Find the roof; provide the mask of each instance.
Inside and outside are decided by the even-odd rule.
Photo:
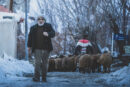
[[[0,12],[9,12],[9,10],[3,6],[0,5]]]

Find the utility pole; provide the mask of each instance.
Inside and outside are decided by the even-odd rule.
[[[9,11],[13,12],[13,0],[10,0]]]
[[[27,5],[28,1],[29,0],[25,0],[25,57],[27,61],[28,59],[28,50],[27,46],[28,34],[28,20],[27,22],[28,17],[27,12],[28,14],[28,3]]]
[[[8,2],[7,7],[10,12],[13,12],[13,1],[15,0],[8,0]]]
[[[113,57],[113,52],[114,40],[114,33],[112,33],[112,38],[111,49],[111,54]]]
[[[67,37],[66,33],[67,35],[66,30],[65,28],[64,39],[64,56],[66,53],[66,42],[67,38],[65,37]]]

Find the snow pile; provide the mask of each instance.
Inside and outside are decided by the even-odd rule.
[[[125,67],[110,74],[111,76],[109,77],[113,76],[111,77],[115,77],[115,80],[118,81],[119,85],[130,85],[130,63],[129,66],[125,66]],[[108,78],[108,82],[110,82],[114,79],[111,79],[109,80]]]
[[[8,77],[14,76],[18,77],[17,76],[21,77],[19,76],[23,76],[24,73],[33,73],[34,68],[32,64],[31,64],[27,61],[22,60],[18,60],[14,58],[10,57],[6,55],[5,55],[1,58],[0,59],[0,79]]]
[[[107,84],[113,84],[114,87],[114,85],[117,86],[121,87],[124,86],[124,87],[127,86],[125,87],[130,86],[130,63],[129,66],[126,66],[122,68],[121,69],[116,71],[109,74],[107,73],[102,75],[102,77],[95,80],[97,82],[103,82]]]

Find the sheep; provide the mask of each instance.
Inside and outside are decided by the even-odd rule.
[[[86,69],[89,74],[91,71],[91,56],[89,54],[86,54],[82,55],[79,59],[79,72],[84,73],[86,72]]]
[[[62,58],[58,58],[54,59],[55,61],[55,67],[56,71],[62,71],[63,67],[62,69]]]
[[[110,72],[110,67],[112,63],[112,57],[110,53],[103,53],[100,57],[98,61],[97,62],[101,64],[102,66],[103,64],[103,72],[105,73],[106,72]]]
[[[101,72],[101,65],[97,62],[99,59],[101,55],[99,54],[93,54],[95,55],[91,55],[91,69],[93,73],[96,71]]]
[[[72,71],[72,72],[76,71],[77,61],[76,63],[77,59],[76,61],[76,56],[70,56],[72,57],[67,57],[63,58],[62,65],[63,70],[66,71]]]
[[[49,58],[48,62],[49,61],[48,65],[49,64],[48,68],[48,72],[56,71],[55,70],[55,59],[53,58]]]

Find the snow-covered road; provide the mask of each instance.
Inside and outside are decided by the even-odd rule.
[[[103,82],[105,82],[104,79],[102,79],[100,78],[106,74],[95,73],[89,74],[81,74],[77,72],[49,72],[47,76],[47,81],[46,83],[40,82],[34,82],[32,81],[32,77],[13,77],[9,79],[2,82],[0,82],[0,87],[119,87],[119,86],[115,84],[117,83],[113,84],[108,84]]]
[[[83,74],[82,74],[78,72],[48,72],[47,77],[47,81],[46,83],[40,82],[33,82],[32,79],[34,68],[32,64],[31,64],[27,61],[22,60],[18,60],[14,58],[9,57],[5,55],[4,56],[3,58],[0,58],[0,87],[130,87],[130,63],[128,66],[118,67],[112,67],[112,72],[110,73],[95,73],[87,74],[89,73]]]

